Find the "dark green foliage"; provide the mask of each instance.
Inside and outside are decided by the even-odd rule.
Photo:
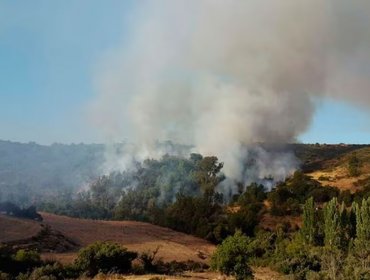
[[[324,187],[318,182],[305,175],[300,171],[296,171],[292,177],[279,185],[268,194],[268,198],[271,203],[271,214],[280,216],[283,215],[297,215],[301,214],[301,206],[308,198],[313,197],[314,202],[320,203],[327,202],[332,198],[338,196],[338,189],[329,187]]]
[[[287,233],[279,229],[276,233],[271,235],[270,242],[263,246],[262,254],[253,253],[254,257],[254,263],[258,264],[269,265],[284,273],[292,276],[292,279],[344,279],[354,279],[359,280],[370,279],[370,265],[369,226],[365,226],[370,220],[370,199],[359,204],[354,203],[351,208],[347,208],[343,202],[340,206],[336,198],[325,204],[323,209],[315,208],[312,198],[305,202],[302,227],[299,233]],[[311,243],[310,235],[315,233],[315,242]],[[258,233],[254,242],[262,243]],[[268,237],[261,236],[263,239]],[[322,244],[319,239],[323,240]],[[315,231],[311,228],[314,227]]]
[[[324,244],[329,248],[336,248],[340,246],[340,229],[341,231],[340,215],[339,211],[337,207],[337,200],[338,199],[334,198],[326,204],[323,210],[324,218]]]
[[[157,247],[154,251],[150,252],[144,252],[139,255],[139,258],[143,265],[143,271],[146,273],[153,273],[157,272],[157,267],[155,263],[154,264],[155,258],[156,256],[160,248],[161,247]]]
[[[349,190],[344,190],[346,191],[341,191],[338,197],[338,200],[341,204],[342,202],[348,207],[352,204],[353,200],[353,196],[354,197]]]
[[[173,229],[198,236],[215,242],[221,241],[227,234],[222,234],[222,223],[224,219],[221,215],[223,212],[223,207],[221,206],[222,196],[216,193],[207,193],[200,197],[192,197],[179,194],[175,202],[167,208],[165,213],[166,219],[166,223],[165,225]]]
[[[354,243],[354,255],[358,257],[361,261],[359,262],[363,270],[370,269],[370,198],[367,199],[363,199],[362,204],[360,205],[356,203],[354,205],[356,216],[356,237]]]
[[[234,276],[238,280],[253,279],[253,273],[248,263],[250,256],[251,244],[250,246],[251,240],[238,231],[234,235],[227,238],[218,246],[216,251],[212,257],[211,263],[211,267],[215,270],[219,271],[224,274]]]
[[[311,271],[320,271],[321,266],[319,257],[315,252],[311,250],[311,246],[307,244],[303,238],[301,233],[295,233],[291,234],[285,233],[280,230],[278,230],[276,237],[272,246],[272,252],[266,255],[269,266],[270,265],[282,273],[294,276],[292,279],[306,279],[307,274]]]
[[[356,153],[353,153],[350,158],[348,164],[348,170],[349,176],[354,177],[359,176],[361,172],[360,170],[361,164],[361,163]]]
[[[248,207],[242,206],[244,207],[240,207],[240,210],[234,213],[229,213],[228,215],[228,219],[229,229],[233,232],[238,229],[242,231],[245,234],[249,236],[253,236],[255,227],[258,225],[260,216],[258,212],[262,209],[260,207],[253,205],[252,205]]]
[[[246,192],[240,194],[236,200],[237,204],[242,206],[246,206],[252,204],[254,204],[263,205],[263,201],[267,198],[265,187],[263,185],[259,185],[255,183],[253,183],[248,186],[246,186],[245,191]]]
[[[357,220],[356,227],[356,241],[363,243],[370,240],[370,198],[366,199],[363,199],[362,203],[361,205],[355,204],[356,222]]]
[[[316,236],[317,228],[316,230],[317,225],[315,219],[315,207],[314,202],[312,197],[308,199],[304,205],[303,212],[303,221],[302,226],[300,232],[302,236],[303,239],[307,245],[314,245]]]
[[[205,193],[209,192],[213,192],[215,188],[224,178],[223,176],[219,174],[223,166],[223,163],[219,163],[217,157],[211,156],[213,157],[206,157],[201,159],[198,157],[199,160],[194,162],[196,167],[193,173],[194,178],[196,183],[200,186],[202,191]],[[190,158],[194,158],[194,156]]]
[[[111,272],[122,273],[126,273],[131,270],[131,261],[137,257],[137,253],[128,251],[120,246],[120,245],[108,242],[96,242],[83,249],[79,252],[78,256],[75,262],[76,267],[85,274],[89,276],[95,276],[98,272],[107,273]]]
[[[310,271],[319,271],[321,268],[320,260],[318,256],[311,254],[307,252],[300,253],[287,255],[285,259],[278,264],[279,269],[282,273],[287,274],[294,275],[294,279],[306,279],[307,275]]]
[[[17,276],[17,280],[23,278],[29,280],[41,280],[39,279],[46,280],[56,280],[73,279],[78,278],[80,273],[77,269],[72,266],[64,266],[58,263],[55,263],[51,264],[47,264],[43,266],[35,268],[32,272]]]
[[[0,212],[4,212],[8,215],[23,218],[35,220],[42,221],[42,219],[41,215],[37,213],[36,208],[35,206],[31,206],[23,208],[18,207],[16,204],[9,202],[4,202],[0,203]]]
[[[229,226],[230,231],[234,232],[238,229],[249,236],[254,235],[254,229],[258,224],[261,216],[261,212],[264,206],[263,201],[267,198],[264,186],[253,183],[250,185],[245,187],[245,192],[234,198],[235,202],[230,205],[230,207],[237,207],[239,211],[233,211],[229,212],[227,218]]]
[[[14,276],[21,272],[26,272],[34,268],[42,265],[42,260],[41,262],[40,255],[35,251],[27,251],[22,249],[15,252],[12,248],[6,247],[4,246],[0,247],[0,271],[7,273]]]
[[[188,159],[170,156],[165,156],[160,160],[147,160],[133,173],[126,173],[127,184],[121,186],[124,190],[120,201],[115,210],[115,218],[120,219],[149,220],[154,220],[150,215],[152,210],[174,202],[178,193],[184,196],[199,196],[208,193],[212,196],[215,188],[219,182],[223,180],[223,175],[219,173],[223,165],[219,163],[216,157],[202,157],[201,155],[193,154]],[[135,186],[131,186],[134,182]]]

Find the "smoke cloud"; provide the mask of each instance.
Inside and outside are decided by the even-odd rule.
[[[250,151],[248,147],[255,142],[274,143],[292,142],[309,127],[315,108],[315,101],[324,97],[344,100],[369,109],[370,102],[370,0],[283,0],[230,0],[160,0],[156,1],[141,1],[129,25],[131,32],[123,41],[122,46],[105,57],[97,76],[97,95],[93,105],[93,118],[97,125],[102,128],[109,139],[115,140],[124,138],[135,144],[135,151],[130,152],[139,158],[154,157],[160,154],[155,148],[155,141],[171,140],[177,143],[194,145],[194,151],[207,155],[217,155],[225,164],[224,170],[229,177],[246,181],[254,176],[261,178],[267,175],[285,177],[297,164],[290,155],[280,156],[284,161],[272,159],[262,151],[258,175],[246,174],[241,164]]]

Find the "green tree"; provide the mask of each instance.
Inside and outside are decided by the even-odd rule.
[[[208,192],[213,192],[215,187],[225,178],[220,172],[223,167],[223,163],[219,163],[217,157],[212,156],[210,157],[205,157],[196,163],[196,170],[194,174],[195,181],[199,184],[203,192],[207,193]]]
[[[356,230],[355,249],[355,253],[360,261],[361,265],[363,269],[370,269],[370,197],[363,200],[361,206],[356,203],[352,206],[355,208],[356,218]]]
[[[344,249],[347,249],[346,236],[346,230],[349,223],[347,212],[343,202],[339,210],[337,198],[334,198],[326,204],[323,211],[324,217],[324,244],[325,246],[322,250],[320,255],[323,275],[328,279],[336,280],[337,279],[342,279],[344,260],[345,260]]]
[[[329,248],[335,248],[339,246],[340,244],[340,237],[337,233],[341,230],[340,223],[340,214],[337,207],[337,198],[334,198],[326,204],[323,210],[324,218],[324,244]]]
[[[221,245],[218,246],[216,251],[212,257],[211,262],[211,267],[215,270],[220,271],[220,272],[229,276],[234,276],[238,280],[254,279],[252,270],[248,264],[249,257],[251,248],[250,247],[250,239],[242,234],[239,230],[233,235],[235,236],[230,236],[223,241]]]
[[[314,245],[315,241],[316,228],[315,215],[315,207],[313,198],[312,197],[308,199],[304,205],[303,210],[303,223],[300,232],[304,241],[307,245]]]

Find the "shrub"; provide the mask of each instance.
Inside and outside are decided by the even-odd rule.
[[[353,153],[350,158],[348,164],[348,172],[350,177],[355,177],[360,175],[361,173],[360,169],[361,165],[361,163],[356,153]]]
[[[9,274],[4,273],[0,271],[0,280],[11,280],[11,278]]]
[[[156,266],[154,262],[154,260],[160,248],[159,245],[154,251],[150,252],[151,251],[144,252],[139,255],[139,258],[143,265],[143,270],[148,273],[155,272],[156,272]]]
[[[31,250],[29,251],[21,249],[17,251],[12,260],[11,271],[8,272],[13,273],[11,274],[22,272],[26,272],[31,270],[35,267],[42,265],[42,262],[39,253]]]
[[[39,264],[41,261],[40,254],[35,251],[31,251],[33,250],[28,251],[21,249],[22,250],[18,250],[14,257],[15,260],[19,262],[34,264]]]
[[[242,234],[239,230],[234,235],[227,238],[218,247],[211,260],[211,267],[215,270],[220,271],[220,272],[229,276],[234,276],[238,280],[253,279],[253,274],[251,269],[248,263],[250,248],[250,239]]]
[[[48,280],[46,279],[55,280],[62,280],[68,278],[77,278],[78,276],[77,274],[73,275],[69,275],[67,272],[69,271],[61,265],[62,264],[56,263],[52,264],[48,264],[41,267],[35,268],[32,272],[28,277],[27,279],[32,280],[36,280],[43,279]]]
[[[105,273],[113,272],[122,273],[126,273],[130,271],[131,267],[131,262],[137,257],[137,253],[131,252],[117,244],[108,242],[96,242],[83,249],[79,252],[78,256],[75,262],[76,267],[89,276],[94,276],[100,272]]]

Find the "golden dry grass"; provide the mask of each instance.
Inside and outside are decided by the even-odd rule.
[[[224,280],[228,280],[235,279],[232,277],[228,277],[220,275],[219,273],[209,271],[207,272],[198,273],[192,272],[187,272],[182,275],[178,276],[156,275],[134,275],[130,276],[122,275],[97,275],[93,280],[149,280],[153,279],[160,280],[182,280],[186,279],[203,280],[209,280],[213,279]],[[257,267],[253,268],[255,280],[282,280],[286,279],[286,277],[268,268],[264,267]],[[88,280],[88,278],[82,278],[79,280]]]
[[[192,260],[200,262],[208,262],[209,258],[204,260],[198,257],[198,251],[203,252],[206,256],[210,256],[215,249],[215,246],[201,239],[165,228],[145,223],[129,221],[98,221],[72,218],[45,213],[41,213],[44,219],[43,223],[48,225],[78,242],[82,247],[96,241],[111,241],[119,243],[131,250],[142,252],[150,250],[154,250],[157,246],[162,246],[157,255],[165,261],[183,261]],[[41,229],[40,223],[34,221],[0,215],[0,242],[6,242],[16,240],[29,238],[36,235]],[[232,279],[213,272],[204,272],[200,273],[188,272],[180,276],[146,275],[137,276],[113,275],[107,276],[99,275],[93,279],[98,280],[145,280],[156,279],[171,280],[194,279],[202,280],[213,279]],[[255,280],[283,280],[284,277],[268,268],[254,268],[255,276]],[[43,258],[58,260],[64,263],[72,263],[78,252],[68,252],[66,253],[44,253]]]
[[[222,276],[218,273],[213,272],[209,272],[195,273],[189,272],[181,275],[174,276],[164,275],[156,275],[152,274],[142,275],[129,275],[131,276],[123,275],[98,275],[93,278],[95,280],[149,280],[153,279],[158,280],[175,280],[192,279],[196,280],[219,279],[234,279],[230,277],[224,277]],[[88,278],[82,278],[78,280],[88,280]]]
[[[45,223],[75,241],[82,246],[88,245],[96,241],[111,241],[119,243],[130,250],[142,252],[155,250],[159,246],[160,248],[157,256],[165,261],[184,261],[191,260],[199,262],[207,262],[207,259],[204,260],[198,256],[200,251],[206,256],[210,256],[215,249],[215,246],[205,240],[181,233],[165,228],[146,223],[130,221],[106,221],[79,219],[45,213],[41,213]],[[55,254],[52,253],[44,254],[44,257],[56,259],[64,263],[73,261],[77,252],[69,252],[71,253]]]
[[[41,230],[41,226],[38,222],[26,219],[11,217],[3,215],[0,215],[0,242],[6,242],[24,239],[26,239],[36,235]]]
[[[345,165],[339,165],[330,167],[332,168],[313,172],[308,174],[312,178],[321,182],[323,186],[330,186],[337,187],[338,189],[343,191],[348,190],[352,192],[352,193],[361,190],[361,187],[355,184],[360,180],[364,180],[370,176],[370,163],[365,163],[361,168],[361,176],[351,177],[349,176],[348,171]]]
[[[359,159],[361,163],[360,176],[354,177],[349,176],[348,169],[348,164],[353,152],[350,152],[338,158],[326,161],[324,165],[324,168],[308,174],[310,176],[314,179],[318,180],[325,186],[331,186],[336,187],[342,191],[347,190],[351,191],[352,193],[361,190],[361,186],[357,186],[357,182],[365,179],[370,177],[370,148],[367,147],[356,151],[356,154]]]

